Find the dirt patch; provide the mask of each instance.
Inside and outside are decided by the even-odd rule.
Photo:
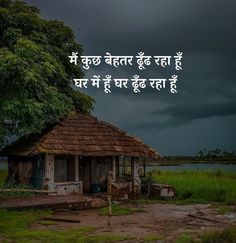
[[[113,216],[109,227],[107,224],[107,217],[100,215],[98,209],[76,211],[77,214],[73,214],[73,218],[79,219],[81,223],[68,223],[60,222],[53,224],[47,224],[37,223],[30,226],[35,229],[50,228],[50,229],[59,230],[66,229],[72,227],[83,227],[88,226],[96,228],[93,234],[96,235],[104,233],[111,233],[113,234],[129,236],[137,240],[141,240],[147,238],[151,235],[157,235],[168,241],[175,239],[181,234],[187,232],[197,237],[209,230],[225,229],[231,225],[236,225],[236,214],[218,214],[216,206],[199,204],[195,205],[185,205],[163,204],[152,204],[139,206],[143,209],[143,212],[138,212],[130,215],[122,216]],[[65,212],[57,212],[56,215],[64,216],[66,217],[71,216],[71,213]],[[188,217],[189,214],[197,216],[195,217]],[[135,207],[132,205],[127,205],[130,207]],[[204,220],[208,218],[212,220]]]

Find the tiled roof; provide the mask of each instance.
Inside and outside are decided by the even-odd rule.
[[[140,139],[129,135],[115,126],[100,120],[88,114],[78,113],[74,113],[69,115],[56,125],[47,131],[40,135],[31,135],[27,138],[23,138],[14,143],[3,150],[1,154],[10,155],[21,155],[26,156],[43,153],[60,154],[66,154],[86,156],[105,156],[118,155],[139,157],[158,158],[160,157],[156,151],[143,143]]]

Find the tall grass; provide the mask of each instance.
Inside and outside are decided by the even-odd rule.
[[[168,171],[162,171],[160,172],[153,172],[154,181],[160,183],[173,185],[176,190],[176,199],[188,203],[201,203],[218,202],[226,204],[236,204],[236,172],[210,171],[182,171],[178,172]]]

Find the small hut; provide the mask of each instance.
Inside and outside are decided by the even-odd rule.
[[[106,192],[109,172],[111,170],[113,175],[112,190],[112,195],[120,197],[127,197],[131,195],[138,195],[141,191],[141,185],[138,170],[140,165],[142,165],[146,159],[159,159],[159,154],[154,150],[145,144],[139,139],[129,135],[115,126],[100,120],[88,114],[74,112],[63,119],[57,124],[49,128],[42,133],[37,135],[33,134],[22,138],[3,149],[0,155],[8,157],[8,180],[13,183],[18,184],[25,184],[38,189],[44,189],[56,194],[86,193]]]

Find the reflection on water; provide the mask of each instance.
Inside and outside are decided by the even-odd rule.
[[[154,165],[152,166],[146,166],[146,171],[149,172],[155,170],[168,170],[173,171],[173,170],[177,171],[188,170],[220,170],[236,172],[236,164],[226,164],[208,163],[202,163],[194,164],[190,163],[188,164],[177,165],[163,166]]]

